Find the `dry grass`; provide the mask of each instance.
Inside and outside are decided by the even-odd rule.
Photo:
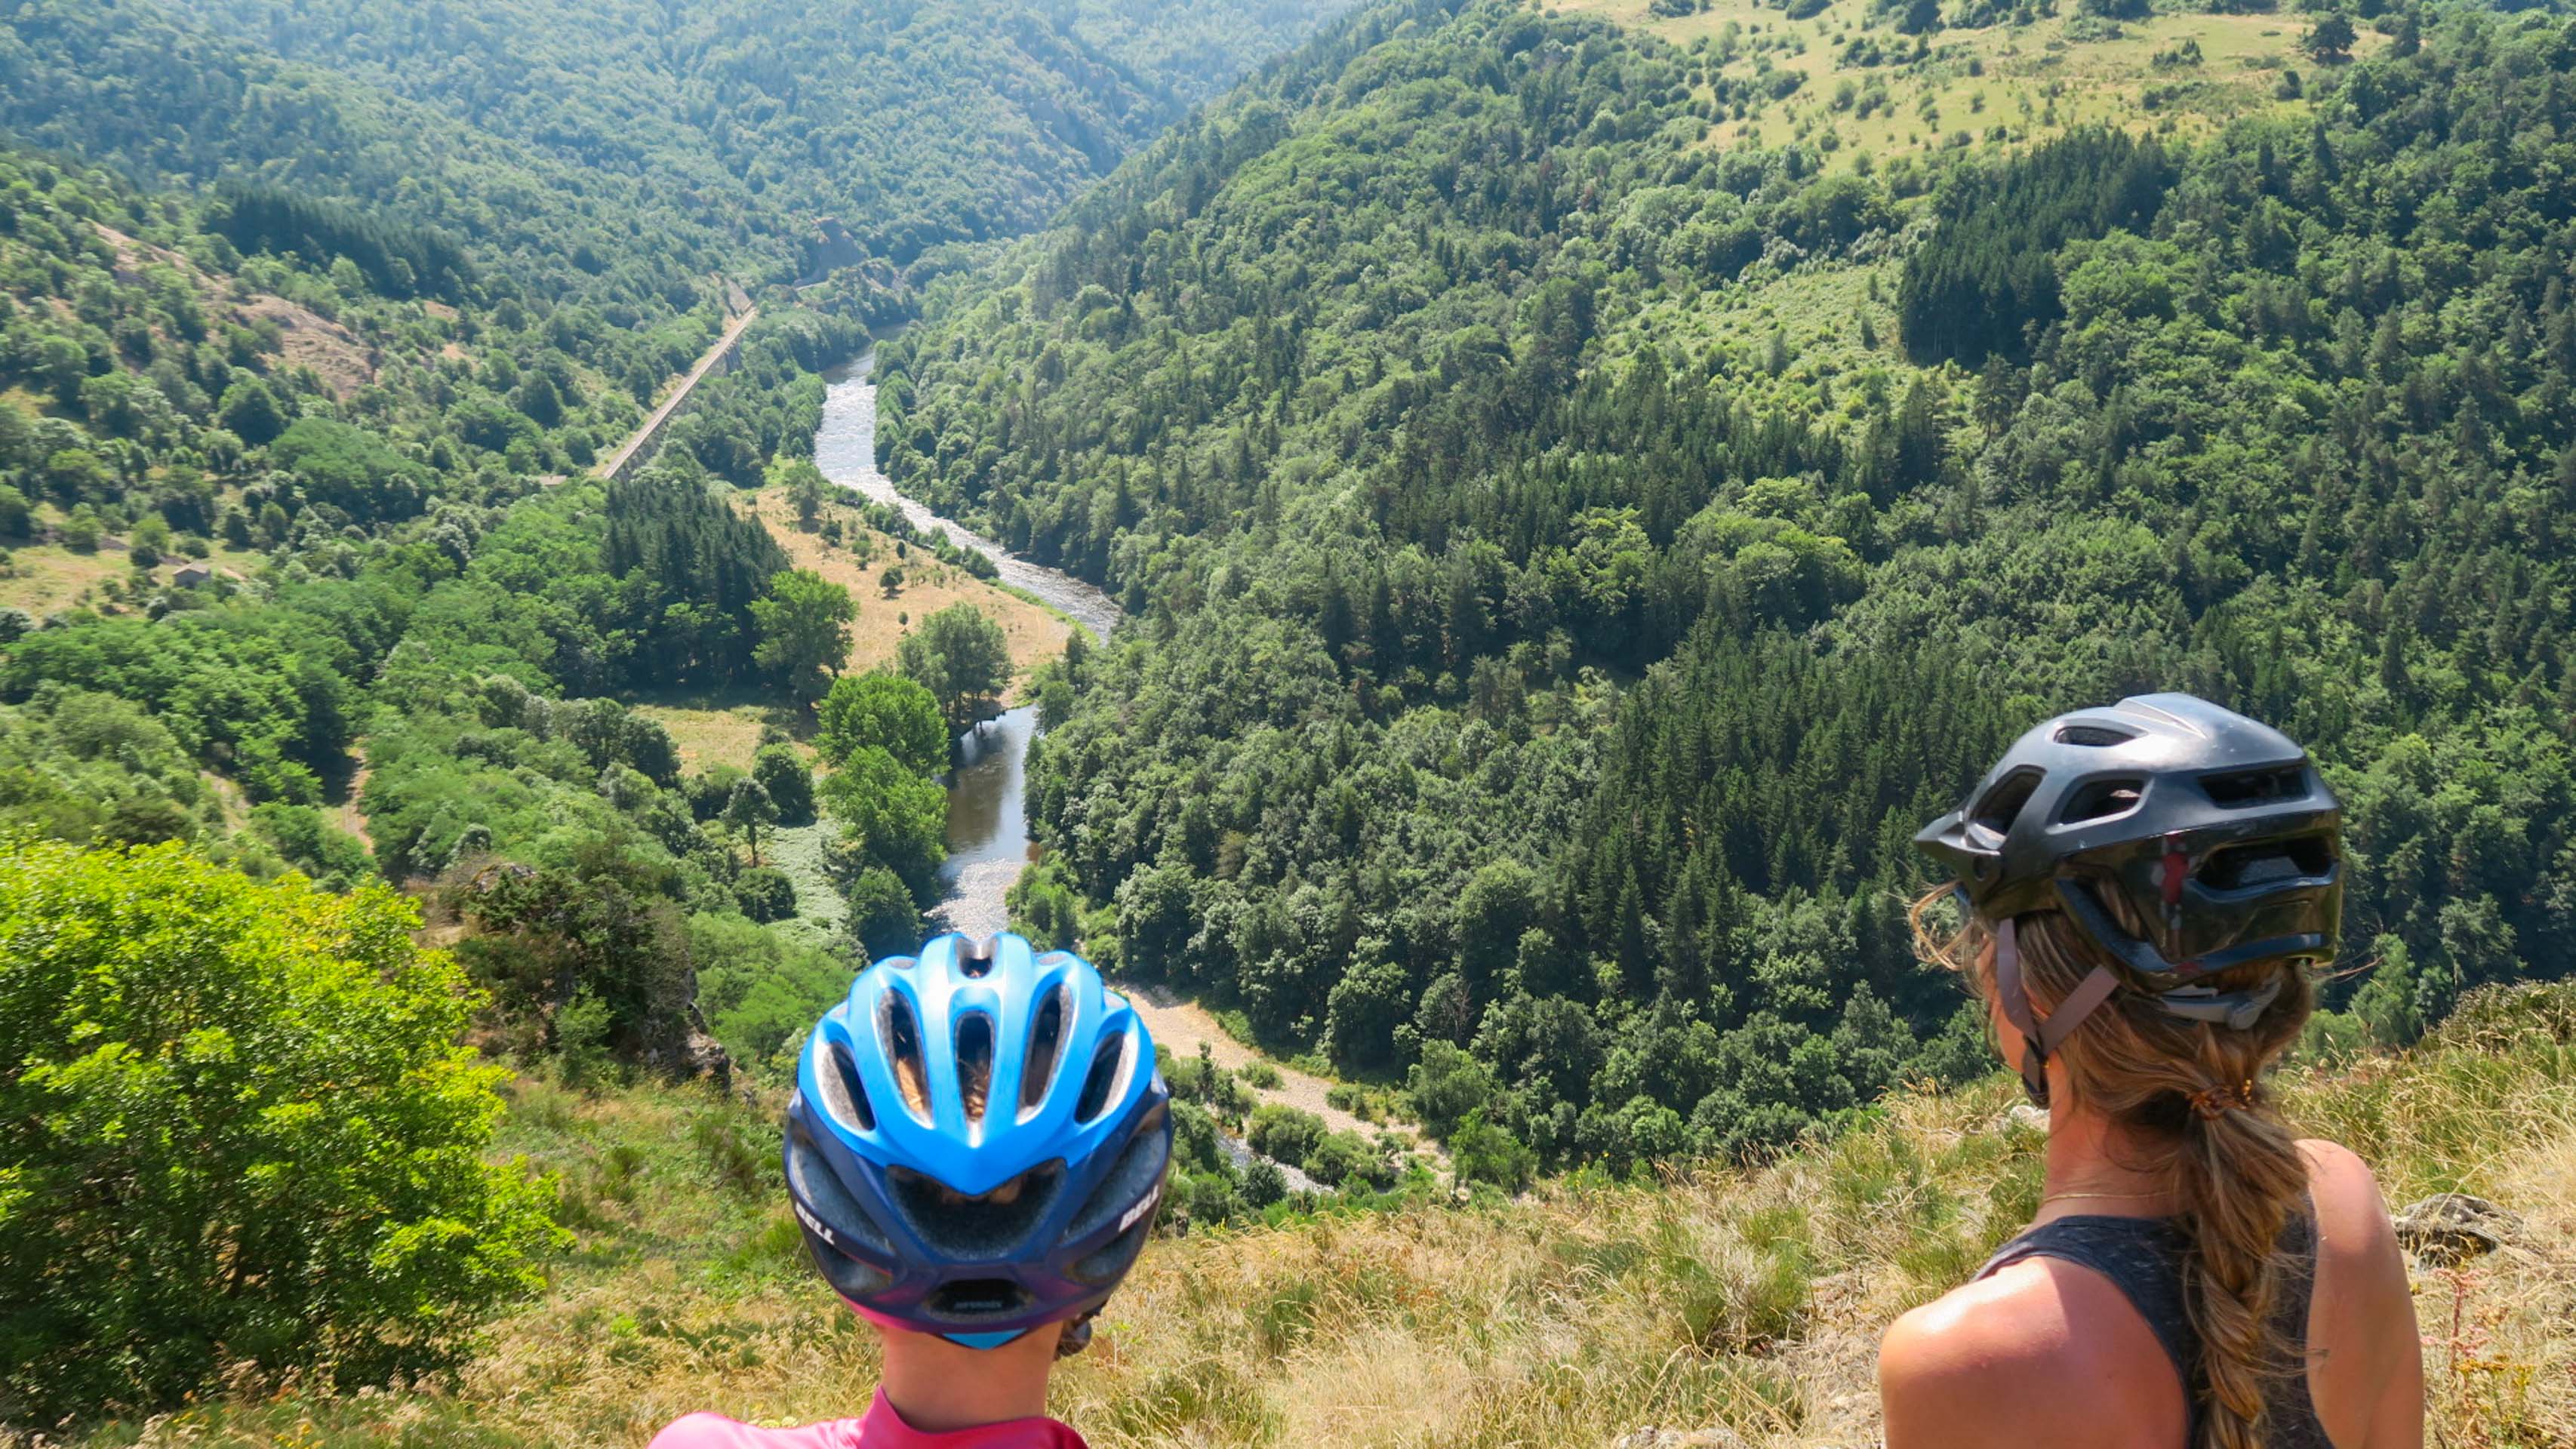
[[[634,712],[661,723],[673,738],[684,772],[695,772],[719,763],[746,770],[751,767],[765,724],[775,717],[786,724],[790,712],[773,704],[746,699],[729,703],[693,697],[683,700],[676,697],[670,702],[648,700],[633,706]]]
[[[83,554],[57,544],[33,544],[9,549],[9,562],[0,571],[0,607],[16,607],[38,618],[100,600],[99,587],[112,579],[122,579],[132,573],[129,558],[122,549],[103,548]]]
[[[1802,74],[1804,88],[1746,118],[1719,120],[1705,138],[1716,147],[1835,137],[1828,167],[1844,166],[1863,153],[1882,161],[1907,154],[1930,155],[1962,129],[1981,141],[1997,124],[2010,127],[2015,145],[2044,139],[2080,125],[2106,123],[2142,131],[2166,126],[2181,135],[2204,135],[2239,113],[2270,107],[2300,108],[2306,103],[2275,101],[2276,64],[2303,71],[2313,68],[2296,46],[2314,19],[2287,13],[2248,15],[2174,14],[2123,23],[2120,40],[2071,43],[2065,36],[2073,11],[2029,25],[1943,30],[1929,39],[1946,57],[1916,75],[1895,66],[1841,68],[1837,60],[1846,38],[1874,31],[1889,45],[1912,40],[1868,21],[1872,0],[1837,0],[1812,18],[1796,21],[1758,0],[1715,0],[1709,9],[1681,17],[1655,17],[1647,0],[1543,0],[1542,9],[1597,16],[1687,47],[1736,25],[1748,41],[1795,37],[1804,49],[1747,53],[1727,66],[1727,75],[1750,78],[1763,66]],[[1892,106],[1864,119],[1830,105],[1838,81],[1866,85],[1874,78],[1886,87]],[[2197,42],[2204,58],[2197,67],[2158,70],[2152,57],[2187,39]],[[2365,56],[2387,41],[2366,31],[2355,50]],[[1982,66],[1982,76],[1967,73],[1971,57]],[[2150,90],[2164,93],[2151,109]]]
[[[1570,1181],[1514,1203],[1439,1204],[1157,1242],[1106,1317],[1097,1345],[1060,1374],[1054,1407],[1101,1447],[1328,1444],[1340,1449],[1605,1445],[1636,1426],[1729,1427],[1752,1446],[1846,1446],[1877,1441],[1874,1342],[1891,1317],[1961,1281],[2036,1205],[2042,1137],[2000,1124],[2012,1095],[2001,1081],[1945,1098],[1899,1097],[1876,1120],[1770,1166],[1647,1185]],[[771,1424],[837,1416],[863,1405],[874,1367],[871,1337],[803,1275],[793,1230],[771,1189],[765,1117],[696,1093],[634,1091],[589,1098],[523,1083],[507,1143],[560,1174],[582,1239],[546,1300],[503,1322],[451,1382],[384,1393],[239,1395],[153,1424],[94,1432],[87,1444],[497,1445],[636,1444],[681,1412],[710,1407]],[[2293,1084],[2295,1116],[2352,1143],[2378,1165],[2393,1201],[2453,1186],[2493,1197],[2526,1219],[2526,1245],[2417,1282],[2440,1443],[2477,1446],[2564,1446],[2576,1435],[2576,1047],[2540,1042],[2505,1050],[2440,1050]]]
[[[10,558],[0,569],[0,607],[18,607],[39,618],[81,606],[109,611],[139,608],[140,596],[123,603],[110,600],[102,586],[113,580],[128,580],[148,575],[154,586],[168,586],[179,564],[174,555],[139,576],[119,536],[91,552],[77,552],[57,543],[28,544],[12,547],[2,543]],[[229,569],[249,580],[265,560],[258,552],[218,546],[196,560]],[[59,524],[61,510],[50,510],[46,523]]]
[[[1050,611],[913,548],[907,558],[897,559],[894,540],[858,525],[849,511],[840,512],[849,546],[834,546],[799,528],[782,489],[768,488],[753,495],[752,506],[797,567],[811,570],[848,588],[859,605],[859,616],[852,628],[851,670],[893,665],[901,637],[923,618],[959,602],[968,602],[1003,627],[1017,677],[1023,679],[1038,662],[1060,655],[1071,627]],[[881,584],[888,568],[901,567],[903,583],[891,597]],[[863,536],[867,541],[865,562],[855,544]]]

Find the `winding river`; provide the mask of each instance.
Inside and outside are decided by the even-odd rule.
[[[950,929],[982,936],[1005,928],[1009,916],[1003,897],[1033,856],[1025,812],[1025,756],[1037,728],[1034,708],[1015,708],[962,737],[949,785],[948,860],[940,873],[947,895],[932,916]],[[1068,574],[1028,561],[900,493],[875,465],[876,397],[873,350],[826,372],[827,393],[815,443],[815,460],[827,478],[872,500],[895,506],[916,528],[937,533],[994,561],[1004,582],[1035,596],[1104,641],[1121,618],[1119,607],[1103,591]]]

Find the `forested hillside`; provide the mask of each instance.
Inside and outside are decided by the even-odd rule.
[[[872,7],[783,45],[788,16],[715,8],[670,52],[641,12],[392,10],[272,16],[137,6],[18,6],[0,14],[0,878],[0,1266],[0,1436],[67,1415],[176,1402],[234,1364],[266,1373],[326,1363],[373,1377],[444,1363],[485,1313],[534,1289],[562,1239],[549,1186],[482,1158],[501,1105],[477,1053],[591,1085],[629,1076],[757,1081],[865,955],[919,941],[945,849],[947,742],[1013,684],[1009,634],[1045,612],[990,585],[993,565],[832,487],[810,459],[830,368],[911,303],[892,262],[1034,224],[1082,181],[1324,11],[1299,4],[1204,12],[1150,4],[1004,12]],[[756,301],[761,312],[640,467],[609,481],[592,472]],[[421,1186],[315,1185],[329,1161],[415,1162]],[[143,975],[125,989],[53,932],[72,919]],[[371,1127],[316,1127],[316,1102],[370,1094]],[[120,1004],[193,1000],[192,1046],[156,1035],[181,1017]],[[843,211],[845,256],[816,257],[816,211]],[[168,1211],[201,1225],[170,1234],[131,1215]]]
[[[1924,878],[1903,842],[2034,716],[2143,689],[2188,688],[2275,720],[2316,748],[2348,804],[2359,873],[2347,934],[2367,974],[2337,984],[2319,1041],[2406,1041],[2477,982],[2576,971],[2571,544],[2575,221],[2564,194],[2576,35],[2562,18],[2442,5],[2381,16],[2389,40],[2283,35],[2308,79],[2230,117],[1980,140],[1846,167],[1818,136],[1757,142],[1764,101],[1731,89],[1718,47],[1784,28],[1764,19],[1675,46],[1642,31],[1492,0],[1410,0],[1379,6],[1151,149],[889,350],[880,449],[904,484],[1119,592],[1145,622],[1069,673],[1077,697],[1035,757],[1050,872],[1106,909],[1084,940],[1129,972],[1216,993],[1283,1049],[1320,1048],[1350,1071],[1406,1072],[1433,1128],[1485,1113],[1553,1162],[1613,1162],[1774,1142],[1903,1081],[1981,1069],[1974,1016],[1905,949],[1900,908]],[[1936,22],[1894,73],[1918,79],[1943,62]],[[1888,74],[1847,40],[1841,70]]]
[[[204,6],[22,7],[0,40],[0,127],[159,177],[197,181],[236,176],[322,202],[355,202],[513,252],[549,292],[596,293],[611,266],[639,268],[664,295],[718,270],[748,282],[877,260],[908,266],[925,248],[1028,231],[1124,154],[1335,11],[1333,0],[1277,0],[1211,9],[1152,0],[1002,7],[886,0],[793,5],[760,0],[672,9],[628,0],[484,6],[226,0]],[[816,227],[822,217],[837,219],[833,246]]]

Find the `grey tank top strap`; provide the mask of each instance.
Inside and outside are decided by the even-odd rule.
[[[2189,1420],[2188,1442],[2197,1443],[2201,1414],[2198,1391],[2199,1341],[2189,1315],[2182,1274],[2189,1241],[2168,1219],[2079,1215],[2061,1218],[2028,1231],[2005,1245],[1975,1275],[1980,1280],[2010,1265],[2038,1256],[2068,1262],[2102,1274],[2122,1292],[2159,1341],[2184,1389]],[[2313,1211],[2304,1207],[2286,1226],[2279,1246],[2287,1269],[2275,1299],[2271,1322],[2276,1341],[2291,1346],[2294,1358],[2266,1383],[2266,1443],[2269,1449],[2334,1449],[2314,1409],[2307,1379],[2306,1330],[2316,1258]]]

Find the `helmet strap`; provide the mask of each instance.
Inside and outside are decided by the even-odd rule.
[[[2008,1023],[2022,1035],[2024,1048],[2019,1071],[2026,1095],[2033,1105],[2045,1109],[2050,1105],[2046,1063],[2088,1016],[2116,991],[2119,979],[2106,967],[2096,966],[2043,1022],[2035,1016],[2020,967],[2016,919],[2008,916],[1996,924],[1995,981],[1999,1002]]]

